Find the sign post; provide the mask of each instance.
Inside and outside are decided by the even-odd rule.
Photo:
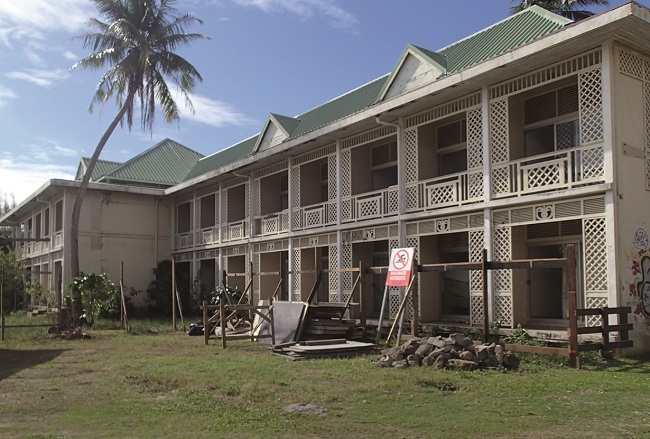
[[[414,248],[400,248],[398,249],[393,249],[390,256],[387,276],[379,319],[378,327],[377,331],[376,342],[379,343],[385,309],[387,304],[390,287],[408,287],[411,276],[411,271],[413,263]],[[388,320],[390,321],[390,316]]]

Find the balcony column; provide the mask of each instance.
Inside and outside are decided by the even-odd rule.
[[[287,205],[288,209],[288,272],[289,270],[288,279],[288,300],[293,302],[294,286],[296,283],[293,281],[299,277],[293,271],[299,268],[294,265],[294,247],[291,235],[293,228],[293,208],[294,210],[293,201],[294,197],[293,184],[293,162],[292,157],[289,157],[287,167],[287,177],[288,201]],[[280,224],[282,221],[280,213]]]
[[[484,204],[489,206],[492,199],[491,149],[490,146],[490,98],[488,86],[483,86],[481,93],[482,141],[483,182]],[[494,232],[492,220],[492,209],[487,207],[483,209],[484,246],[487,251],[488,259],[494,258],[494,251],[493,238]],[[490,322],[493,320],[494,308],[493,273],[490,269],[487,274],[488,304],[488,316],[486,316]]]
[[[222,210],[223,196],[224,196],[222,188],[222,184],[220,181],[217,191],[218,197],[216,201],[217,205],[216,206],[216,219],[215,224],[218,231],[218,243],[221,244],[223,235],[223,227],[225,223],[222,216],[223,214]],[[219,261],[219,267],[221,267],[221,250],[220,248]]]
[[[614,54],[615,48],[609,40],[601,46],[602,59],[601,76],[602,98],[603,133],[604,176],[606,183],[615,183],[615,162],[614,141],[614,118],[612,113],[613,105],[613,95],[615,74],[614,70],[615,60]],[[607,224],[606,231],[607,268],[608,307],[619,307],[617,290],[618,266],[616,255],[616,218],[615,209],[617,188],[613,184],[612,189],[605,191],[605,215]]]
[[[330,268],[340,268],[342,265],[342,247],[343,245],[342,232],[340,227],[342,218],[342,181],[341,158],[341,143],[340,139],[336,139],[336,186],[337,190],[336,195],[337,217],[336,223],[338,227],[337,230],[337,251],[336,255],[337,259],[336,261],[330,261]],[[337,277],[337,283],[336,281],[338,297],[342,297],[342,273],[338,272],[336,275]],[[329,301],[330,286],[328,284],[328,299]],[[332,262],[336,263],[336,267],[332,267]]]

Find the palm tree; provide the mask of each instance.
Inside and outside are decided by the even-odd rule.
[[[157,103],[167,122],[179,120],[178,106],[168,86],[167,80],[176,85],[189,108],[193,110],[189,95],[197,81],[202,81],[200,74],[188,61],[173,52],[176,48],[207,37],[203,35],[184,32],[187,27],[196,23],[202,24],[201,20],[191,15],[179,13],[173,6],[174,0],[90,0],[106,22],[92,17],[86,25],[92,30],[76,38],[81,41],[84,48],[94,51],[71,68],[81,67],[95,70],[108,68],[100,80],[89,108],[91,113],[95,104],[104,105],[111,97],[115,97],[119,110],[98,143],[85,172],[75,200],[71,221],[71,271],[73,278],[79,274],[78,230],[81,208],[91,175],[102,150],[117,125],[125,122],[130,130],[133,124],[134,104],[139,103],[142,129],[152,131]]]
[[[519,4],[510,8],[510,12],[514,14],[523,10],[531,6],[536,5],[555,13],[561,15],[574,21],[577,21],[588,17],[594,15],[594,13],[583,8],[590,5],[605,6],[609,4],[609,0],[511,0],[514,1],[518,1]]]

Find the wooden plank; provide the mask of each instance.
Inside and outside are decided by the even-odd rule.
[[[633,341],[631,340],[623,340],[619,341],[610,342],[608,346],[612,349],[627,348],[633,347]]]
[[[526,353],[539,354],[561,356],[565,357],[569,357],[570,353],[568,348],[561,348],[541,346],[534,346],[514,344],[505,344],[505,349],[514,352]]]
[[[617,307],[611,308],[607,307],[603,307],[602,309],[601,307],[602,313],[602,314],[606,315],[621,314],[627,314],[632,312],[631,307]]]
[[[602,343],[588,343],[584,344],[579,344],[578,346],[578,350],[579,352],[592,351],[597,351],[602,350],[603,346]]]
[[[342,344],[346,343],[346,339],[329,339],[327,340],[315,340],[305,341],[301,343],[302,345],[311,346],[318,346],[336,344]]]
[[[599,326],[597,327],[583,327],[577,328],[577,334],[581,335],[584,334],[599,334],[603,332],[603,328]]]

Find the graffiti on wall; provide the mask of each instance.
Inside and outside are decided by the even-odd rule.
[[[647,232],[641,228],[635,232],[633,239],[634,250],[628,252],[628,259],[630,266],[633,281],[629,283],[629,292],[631,296],[633,312],[636,320],[643,320],[646,325],[650,327],[650,246]]]

